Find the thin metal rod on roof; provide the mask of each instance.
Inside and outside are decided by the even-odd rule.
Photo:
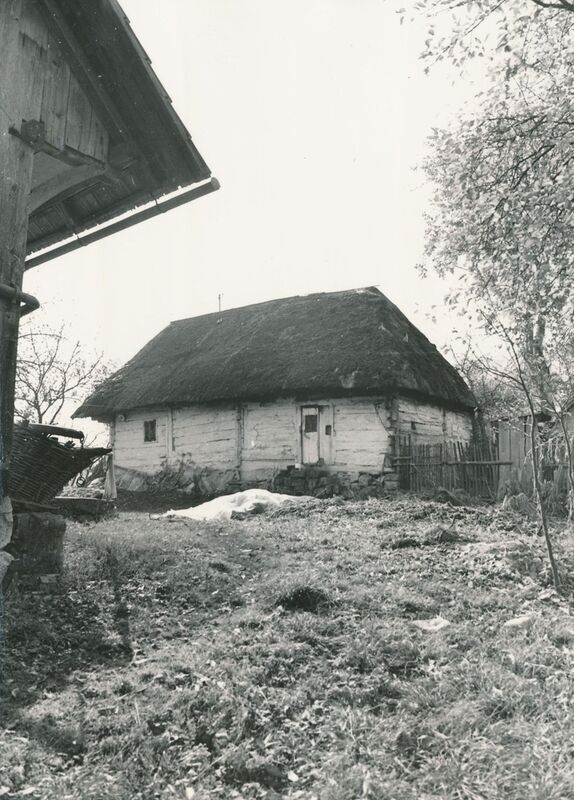
[[[61,246],[45,252],[26,260],[25,265],[26,270],[37,266],[49,260],[61,256],[94,242],[165,212],[218,190],[220,186],[219,181],[214,177],[208,182],[204,183],[170,199],[143,210],[115,223],[97,229]]]

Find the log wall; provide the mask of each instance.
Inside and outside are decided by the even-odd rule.
[[[337,400],[334,406],[334,463],[338,468],[352,472],[382,472],[385,455],[390,455],[392,450],[391,433],[391,420],[383,398],[346,398]]]
[[[171,461],[184,460],[218,469],[227,469],[237,466],[238,458],[238,444],[239,424],[237,407],[232,404],[220,407],[206,406],[191,406],[173,410],[173,439],[171,451],[167,455]]]
[[[116,418],[115,425],[114,447],[115,463],[119,468],[127,468],[150,474],[157,472],[163,465],[168,454],[167,438],[168,426],[168,415],[166,409],[152,409],[144,411],[134,411],[126,414],[123,420],[120,415]],[[156,419],[156,442],[144,442],[144,421]]]
[[[116,420],[115,447],[115,462],[119,468],[129,468],[149,473],[157,471],[166,463],[182,463],[234,475],[246,483],[267,480],[289,467],[301,463],[301,407],[318,406],[319,451],[322,465],[332,471],[356,476],[362,473],[374,475],[391,472],[395,435],[407,433],[419,443],[470,440],[472,432],[472,416],[405,399],[390,401],[382,397],[334,398],[310,398],[306,399],[281,399],[271,402],[199,406],[170,409],[154,409],[129,413],[124,421]],[[144,443],[144,420],[156,419],[157,442]]]
[[[411,435],[414,443],[421,444],[436,444],[449,441],[466,442],[471,441],[473,429],[472,413],[449,410],[432,404],[399,397],[396,402],[397,425],[398,433]]]
[[[325,465],[336,467],[336,426],[335,422],[338,401],[322,398],[311,398],[304,400],[282,399],[266,403],[247,403],[242,406],[241,473],[242,480],[264,480],[289,466],[302,462],[301,441],[301,409],[305,406],[319,407],[318,429],[319,435],[319,451],[320,457]],[[325,433],[330,426],[331,434]]]

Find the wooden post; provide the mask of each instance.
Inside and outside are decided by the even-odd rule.
[[[0,284],[21,291],[25,260],[28,219],[26,204],[31,185],[33,154],[31,148],[4,129],[0,136]],[[1,527],[11,526],[11,520],[4,515],[10,515],[10,506],[7,500],[7,465],[10,454],[12,438],[17,347],[20,313],[20,303],[0,296],[0,467],[1,471],[0,490],[0,506],[2,513]],[[0,539],[5,538],[6,530],[0,530]]]
[[[104,499],[110,501],[115,501],[117,498],[117,490],[115,472],[114,454],[115,448],[116,424],[115,419],[110,423],[109,432],[109,445],[112,451],[107,458],[105,481],[104,482]]]
[[[28,222],[27,203],[31,188],[33,161],[33,149],[13,133],[27,115],[26,108],[33,93],[34,73],[23,60],[21,42],[18,32],[18,21],[23,7],[21,2],[0,3],[0,51],[2,55],[2,68],[0,76],[0,285],[21,291],[25,260]],[[10,539],[12,526],[11,506],[7,492],[7,470],[12,440],[17,343],[20,314],[20,302],[0,294],[0,548]]]

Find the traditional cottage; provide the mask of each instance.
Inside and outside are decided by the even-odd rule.
[[[418,442],[468,441],[472,435],[475,400],[460,376],[421,332],[376,287],[292,297],[173,322],[84,402],[75,415],[110,423],[118,473],[155,473],[167,464],[183,466],[189,475],[201,476],[205,490],[265,481],[290,467],[320,466],[323,473],[345,473],[351,481],[361,475],[394,482],[393,454],[398,435],[406,434]]]

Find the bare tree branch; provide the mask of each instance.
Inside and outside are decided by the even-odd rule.
[[[25,327],[20,338],[16,394],[16,412],[19,417],[39,422],[48,420],[51,425],[56,422],[68,402],[76,400],[78,392],[87,393],[109,373],[101,353],[84,357],[79,341],[69,342],[66,337],[64,327],[54,330]]]

